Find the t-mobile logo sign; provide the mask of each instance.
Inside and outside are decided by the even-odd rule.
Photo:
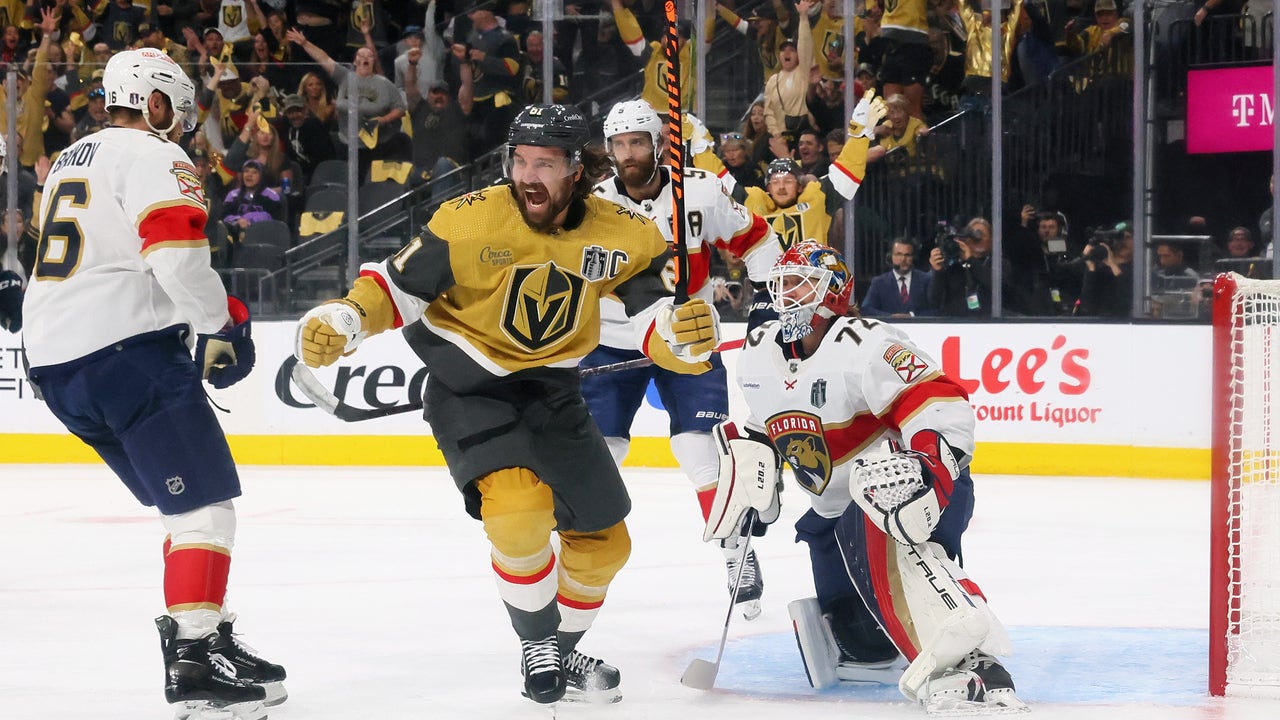
[[[1232,96],[1232,115],[1236,122],[1236,127],[1250,127],[1256,125],[1271,126],[1273,122],[1273,105],[1271,97],[1265,94],[1237,94]]]
[[[1270,150],[1273,144],[1273,127],[1274,109],[1272,68],[1268,66],[1189,71],[1188,76],[1187,117],[1187,148],[1189,153],[1216,153]]]

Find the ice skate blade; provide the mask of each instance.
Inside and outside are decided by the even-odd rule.
[[[687,687],[702,690],[712,690],[719,668],[719,664],[696,658],[690,662],[679,682]]]
[[[619,688],[614,688],[602,690],[581,690],[570,686],[566,691],[563,702],[576,704],[580,703],[604,705],[617,703],[622,700],[622,694]]]
[[[738,607],[742,612],[744,618],[748,621],[754,620],[760,616],[762,612],[761,602],[758,600],[751,600],[738,603]]]
[[[844,662],[836,664],[835,673],[839,681],[852,682],[875,683],[891,685],[896,685],[907,665],[905,658],[900,656],[892,660],[876,663],[868,663]]]
[[[173,705],[175,711],[174,720],[266,720],[268,716],[265,706],[259,701],[232,704],[223,706],[217,706],[208,701],[184,701]]]
[[[994,699],[984,702],[954,699],[950,698],[937,699],[925,705],[926,713],[933,717],[947,717],[1001,715],[1024,713],[1030,712],[1030,707],[1011,693],[1001,695],[998,700]]]
[[[268,707],[275,707],[284,703],[288,699],[288,694],[284,686],[283,682],[260,683],[266,692],[266,695],[263,704]]]

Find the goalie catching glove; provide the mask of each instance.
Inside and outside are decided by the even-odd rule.
[[[954,450],[940,434],[932,430],[922,430],[912,437],[910,449],[856,459],[851,478],[850,489],[854,502],[889,535],[900,544],[912,546],[927,542],[939,520],[942,511],[948,504],[954,483],[960,472]]]
[[[767,525],[777,520],[780,513],[780,491],[782,487],[781,458],[763,433],[739,428],[733,421],[725,421],[714,427],[713,434],[720,459],[719,477],[703,537],[704,542],[716,539],[724,540],[741,533],[745,514],[752,509],[757,512],[757,525]]]
[[[247,377],[255,363],[255,349],[250,330],[250,313],[242,301],[232,296],[228,296],[229,323],[219,333],[198,335],[195,350],[195,359],[201,366],[202,378],[208,381],[214,388],[224,389]]]
[[[856,137],[875,138],[874,129],[887,114],[887,106],[882,98],[876,97],[875,89],[868,89],[855,107],[850,119],[848,134],[850,138]]]

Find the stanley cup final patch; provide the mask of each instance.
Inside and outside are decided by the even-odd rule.
[[[893,344],[883,353],[883,358],[894,370],[904,383],[908,384],[923,376],[929,368],[928,363],[918,357],[914,352],[900,344]]]

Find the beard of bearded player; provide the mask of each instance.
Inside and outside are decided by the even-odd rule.
[[[657,160],[651,154],[647,156],[642,155],[633,159],[629,159],[620,164],[616,164],[617,173],[625,186],[632,188],[638,188],[646,186],[653,178],[656,171]]]
[[[513,181],[519,209],[524,222],[536,232],[548,233],[557,227],[557,220],[561,214],[571,204],[574,185],[574,176],[570,175],[555,182],[549,186],[540,182],[527,183],[517,180]]]

